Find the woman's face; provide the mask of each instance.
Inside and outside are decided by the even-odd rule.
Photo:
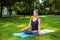
[[[33,15],[36,16],[39,14],[35,11],[33,11]]]

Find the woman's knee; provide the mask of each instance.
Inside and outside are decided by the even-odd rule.
[[[39,35],[38,32],[33,32],[33,35]]]
[[[24,33],[30,34],[33,33],[32,30],[30,30],[26,29],[25,31],[24,29]]]

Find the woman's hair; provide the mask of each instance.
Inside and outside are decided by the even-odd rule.
[[[36,10],[36,13],[39,13],[38,9],[34,9],[35,12]]]

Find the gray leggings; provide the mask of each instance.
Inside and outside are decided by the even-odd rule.
[[[29,34],[38,35],[38,32],[34,32],[31,30],[26,30],[28,29],[24,30],[24,33]]]

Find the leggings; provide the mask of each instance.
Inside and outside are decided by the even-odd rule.
[[[26,29],[25,31],[24,29],[24,33],[29,34],[38,35],[38,32],[34,32],[31,30]]]

